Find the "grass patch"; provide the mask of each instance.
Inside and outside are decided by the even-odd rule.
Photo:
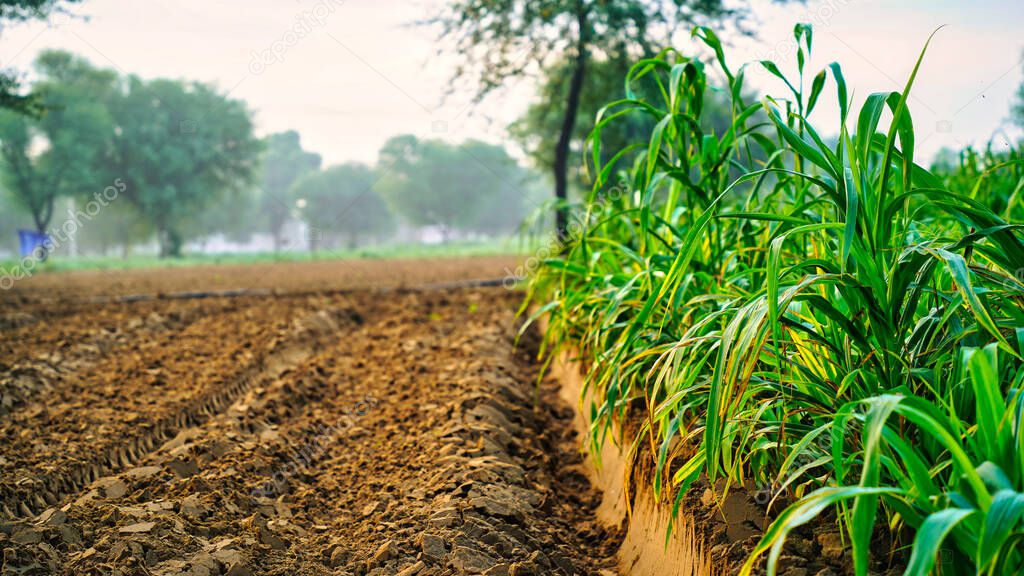
[[[313,253],[306,252],[203,254],[187,254],[179,258],[160,258],[154,255],[134,255],[127,258],[113,257],[86,257],[72,258],[52,257],[35,269],[45,272],[61,272],[81,270],[114,270],[183,267],[207,265],[227,265],[362,259],[406,259],[486,256],[524,253],[524,247],[517,241],[509,239],[427,245],[423,244],[402,244],[378,246],[354,249],[324,250]],[[0,260],[0,269],[11,270],[21,265],[20,259]]]

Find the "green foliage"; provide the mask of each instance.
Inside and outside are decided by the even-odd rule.
[[[1014,574],[1023,567],[1021,507],[1024,500],[1024,402],[1020,393],[1024,372],[1024,311],[1019,274],[1024,265],[1017,190],[1022,186],[1019,156],[994,169],[971,155],[954,175],[933,174],[914,162],[915,133],[907,100],[921,60],[902,91],[868,95],[855,117],[841,68],[835,63],[814,74],[804,69],[813,44],[810,26],[798,25],[793,32],[799,47],[795,72],[786,75],[774,62],[755,63],[780,79],[784,93],[755,104],[743,95],[745,67],[729,68],[717,37],[705,27],[693,32],[717,54],[713,63],[669,51],[635,63],[627,77],[627,96],[604,107],[594,130],[595,192],[610,184],[627,193],[591,195],[580,230],[531,277],[528,299],[549,315],[546,352],[576,346],[591,367],[585,386],[594,393],[592,444],[603,442],[613,422],[633,407],[647,414],[634,441],[654,459],[653,491],[661,498],[680,497],[697,478],[724,479],[727,487],[752,482],[797,501],[779,515],[745,568],[747,574],[765,552],[773,575],[787,532],[832,509],[849,536],[855,572],[864,576],[871,569],[870,540],[877,525],[888,526],[900,535],[915,534],[907,574],[928,574],[943,549],[942,574]],[[631,165],[599,146],[605,127],[629,115],[647,116],[653,124]],[[726,79],[732,120],[726,129],[707,130],[703,121],[712,66]],[[809,116],[832,89],[841,117],[837,138],[827,143]],[[759,109],[768,114],[769,132],[755,119]]]
[[[1024,144],[1020,144],[1007,150],[998,151],[990,144],[980,151],[970,146],[957,153],[946,150],[942,151],[932,167],[932,172],[943,179],[944,185],[949,190],[985,203],[993,211],[1002,216],[1006,221],[1024,222],[1024,204],[1021,200],[1024,177]]]
[[[266,218],[268,228],[274,239],[275,250],[280,250],[282,242],[281,234],[285,223],[291,218],[295,208],[294,204],[295,198],[291,196],[291,188],[300,177],[320,169],[321,159],[318,154],[306,151],[302,148],[299,134],[293,130],[280,133],[272,134],[264,138],[265,148],[262,167],[261,211]]]
[[[0,110],[0,141],[4,187],[31,214],[38,232],[46,231],[52,217],[54,200],[63,195],[87,200],[118,179],[124,183],[123,201],[130,203],[146,229],[157,231],[163,255],[179,255],[186,230],[202,228],[189,222],[224,195],[251,186],[258,165],[261,144],[253,135],[250,115],[242,101],[230,100],[205,84],[158,79],[122,78],[113,71],[96,68],[85,60],[63,52],[48,51],[41,54],[36,63],[40,76],[33,93],[45,111],[36,118]]]
[[[79,0],[0,0],[0,30],[6,22],[14,22],[44,18],[55,11],[64,11],[64,5],[74,3]],[[0,70],[0,111],[7,110],[29,115],[37,115],[45,109],[33,94],[23,94],[21,84],[16,72],[9,70]]]
[[[509,127],[510,133],[528,153],[531,161],[536,167],[549,171],[553,169],[556,141],[550,135],[558,133],[565,114],[565,105],[573,62],[561,61],[546,69],[536,99],[527,109],[523,116]],[[632,65],[632,59],[590,60],[581,93],[579,107],[572,138],[570,161],[577,190],[586,190],[593,186],[593,175],[587,164],[587,139],[593,130],[598,112],[609,102],[626,97],[623,80]],[[646,137],[653,128],[655,121],[649,116],[627,115],[615,122],[605,125],[600,134],[603,153],[600,160],[605,163],[611,159],[611,155]],[[721,92],[709,92],[706,96],[701,121],[706,131],[720,133],[727,131],[732,119],[728,95]],[[642,97],[654,97],[654,86],[642,85],[635,88],[652,92]],[[621,161],[628,162],[633,156],[628,155]],[[751,95],[745,94],[746,99],[753,99]]]
[[[22,21],[30,19],[35,19],[44,18],[55,10],[61,10],[63,4],[76,2],[78,0],[0,0],[0,26],[5,21]]]
[[[527,109],[523,116],[509,127],[510,133],[527,152],[533,165],[548,172],[554,169],[556,140],[550,136],[558,133],[563,123],[573,62],[562,60],[546,69],[536,99]],[[593,185],[584,169],[584,152],[586,139],[592,130],[597,112],[611,99],[625,97],[622,80],[632,63],[629,59],[591,61],[582,87],[578,113],[573,131],[570,155],[570,163],[575,189],[584,190]],[[651,125],[647,118],[631,118],[632,121],[618,123],[602,135],[607,149],[620,150],[650,131]]]
[[[173,268],[195,266],[212,266],[242,264],[272,264],[280,262],[297,262],[356,259],[411,259],[444,258],[507,255],[517,253],[518,243],[506,238],[499,240],[452,242],[447,244],[387,244],[361,247],[354,250],[338,249],[325,253],[295,252],[219,253],[187,253],[180,258],[168,259],[146,254],[133,254],[114,256],[89,256],[73,259],[51,259],[39,265],[41,269],[53,272],[80,270],[115,270],[157,268]],[[20,265],[20,259],[16,258],[5,260],[0,256],[0,268],[11,269]],[[0,214],[0,225],[4,221]]]
[[[22,229],[30,228],[32,224],[31,218],[22,210],[16,205],[14,199],[3,193],[0,193],[0,252],[8,252],[12,254],[17,254],[18,250],[17,230]]]
[[[40,108],[36,99],[30,94],[23,94],[22,85],[17,73],[9,69],[0,70],[0,110],[8,110],[27,115],[36,115],[40,113]]]
[[[34,122],[39,126],[50,147],[42,156],[48,186],[56,195],[88,198],[108,185],[118,176],[108,169],[109,137],[114,128],[113,117],[108,107],[111,98],[116,94],[118,78],[116,72],[95,68],[84,59],[60,51],[45,51],[37,59],[35,64],[42,78],[32,88],[45,110]]]
[[[154,231],[149,223],[139,215],[134,206],[129,203],[115,201],[110,203],[96,214],[87,225],[80,228],[77,233],[76,239],[80,250],[104,256],[118,254],[120,258],[129,258],[132,245],[143,243],[152,238]]]
[[[471,140],[455,145],[438,140],[420,140],[410,135],[392,137],[380,150],[379,166],[382,173],[379,190],[395,212],[414,225],[439,227],[446,236],[457,230],[477,231],[489,233],[506,233],[522,220],[525,211],[523,189],[527,174],[502,147]]]
[[[296,182],[290,193],[298,202],[300,215],[310,228],[311,251],[321,247],[334,247],[337,238],[343,238],[345,247],[352,249],[358,246],[362,240],[368,237],[379,237],[391,231],[394,225],[392,214],[374,188],[377,177],[370,167],[355,162],[331,167],[323,171],[306,175]]]
[[[220,194],[246,188],[255,178],[262,145],[253,135],[250,114],[243,102],[228,99],[208,85],[160,79],[148,81],[129,76],[125,88],[115,96],[110,108],[116,127],[112,137],[112,168],[127,184],[126,197],[157,231],[162,255],[179,255],[183,241],[182,222],[205,207]]]
[[[52,215],[55,192],[42,186],[40,171],[29,154],[29,150],[33,135],[29,120],[22,115],[15,112],[3,110],[0,113],[0,152],[3,162],[2,183],[5,191],[11,199],[31,214],[37,230],[45,230]]]
[[[666,39],[676,22],[708,21],[717,18],[742,16],[741,10],[731,8],[719,0],[663,2],[659,0],[628,0],[615,2],[567,0],[546,0],[527,2],[512,2],[493,0],[458,0],[447,4],[442,14],[428,22],[442,28],[444,39],[452,44],[453,51],[465,59],[466,63],[456,71],[458,76],[476,76],[481,96],[499,87],[509,78],[521,75],[533,64],[554,65],[576,50],[578,35],[574,31],[582,21],[587,45],[613,59],[651,52],[646,42],[655,37]]]
[[[549,135],[559,134],[551,149],[551,158],[542,164],[551,166],[555,186],[557,234],[564,235],[568,224],[569,170],[572,143],[591,58],[598,62],[621,63],[633,58],[650,56],[650,40],[658,38],[667,42],[680,23],[707,23],[728,18],[739,25],[747,14],[748,5],[727,3],[722,0],[621,0],[612,2],[595,0],[544,0],[524,2],[489,0],[457,0],[449,3],[439,16],[427,22],[440,28],[442,38],[464,62],[454,73],[456,81],[464,77],[475,77],[478,98],[482,98],[505,83],[509,78],[523,75],[534,67],[566,72],[565,81],[549,81],[550,89],[543,95],[552,97],[539,105],[560,111],[560,119],[536,109],[532,115],[538,122],[548,120],[537,116],[547,116],[561,126]]]
[[[266,217],[261,211],[262,194],[254,188],[231,190],[225,194],[221,194],[212,199],[203,209],[184,221],[182,230],[186,238],[208,240],[213,236],[221,234],[228,240],[243,243],[249,241],[254,234],[266,228]]]
[[[106,138],[112,133],[113,123],[104,101],[114,91],[116,76],[109,72],[95,69],[83,60],[61,52],[43,52],[35,64],[42,79],[37,83],[35,94],[45,111],[37,117],[30,117],[17,112],[0,110],[0,146],[2,150],[3,186],[30,213],[37,231],[44,233],[51,222],[55,198],[72,195],[86,197],[102,190],[113,178],[103,168],[106,151]],[[44,149],[37,153],[35,147],[41,143]]]

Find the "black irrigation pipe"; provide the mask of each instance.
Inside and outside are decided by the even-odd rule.
[[[466,280],[462,281],[427,284],[412,287],[356,288],[327,289],[323,290],[278,291],[264,288],[256,289],[236,289],[217,291],[191,291],[168,293],[147,293],[116,296],[99,296],[80,299],[41,299],[33,302],[37,304],[45,303],[62,304],[110,304],[129,303],[166,300],[196,300],[200,299],[268,296],[298,297],[313,295],[347,294],[367,290],[377,290],[382,292],[408,290],[447,290],[502,286],[511,288],[519,284],[523,278],[511,277]]]
[[[439,283],[423,285],[419,289],[429,290],[436,289],[459,289],[479,287],[495,287],[499,286],[506,287],[515,287],[526,278],[509,276],[504,278],[471,280],[443,283]]]
[[[139,294],[116,296],[102,296],[84,299],[78,302],[99,304],[110,303],[126,303],[159,300],[187,300],[213,298],[225,298],[247,296],[264,296],[274,294],[270,289],[234,289],[221,291],[189,291],[173,293]]]

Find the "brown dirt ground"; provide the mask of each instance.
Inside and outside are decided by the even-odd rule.
[[[579,471],[578,441],[570,427],[571,410],[559,402],[552,384],[537,387],[531,339],[515,347],[517,294],[492,287],[484,289],[375,292],[107,304],[73,310],[57,321],[22,322],[5,329],[0,384],[9,403],[0,423],[0,574],[334,574],[338,575],[531,574],[613,574],[618,535],[604,530],[592,520],[598,498]],[[147,283],[133,281],[126,289],[139,292]]]
[[[516,268],[520,256],[480,256],[472,257],[409,259],[339,259],[307,262],[213,265],[123,270],[88,270],[38,274],[17,282],[11,290],[0,292],[0,330],[7,324],[25,323],[25,302],[56,299],[73,300],[99,296],[106,297],[139,294],[164,294],[203,290],[214,291],[237,290],[270,290],[289,293],[352,289],[371,289],[413,287],[466,280],[503,278]],[[61,314],[69,311],[62,307],[56,311],[37,307],[30,314]]]

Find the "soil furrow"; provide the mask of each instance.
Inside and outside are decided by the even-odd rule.
[[[228,408],[177,435],[118,474],[101,477],[34,517],[0,524],[0,540],[12,565],[66,574],[346,574],[350,575],[529,574],[613,574],[618,535],[605,532],[592,516],[599,499],[578,469],[580,461],[570,413],[549,385],[536,388],[537,369],[528,346],[513,346],[515,296],[499,288],[440,292],[357,293],[350,298],[364,321],[339,328],[329,340],[307,347],[308,357],[297,356],[279,376],[254,383]]]
[[[349,310],[313,312],[322,302],[311,300],[272,307],[270,329],[243,330],[231,323],[233,317],[206,316],[236,334],[235,346],[203,353],[198,363],[171,346],[177,343],[211,337],[211,347],[227,336],[210,332],[210,327],[198,322],[150,347],[155,356],[138,355],[127,369],[105,376],[101,365],[96,372],[83,375],[72,386],[54,392],[48,400],[60,403],[52,410],[47,404],[13,414],[0,425],[0,432],[12,440],[1,449],[5,474],[0,482],[0,512],[6,516],[31,515],[100,476],[127,467],[182,428],[200,423],[222,410],[250,386],[294,360],[295,355],[304,355],[303,348],[337,328],[336,318],[349,319]],[[167,357],[179,359],[172,372],[155,387],[151,381],[138,382],[139,366],[166,366]],[[252,327],[261,328],[262,321],[251,319],[251,312],[266,308],[254,305],[238,309],[235,313],[249,319]],[[105,402],[97,407],[95,391],[98,387]],[[196,332],[191,340],[181,338],[190,331]],[[25,446],[36,448],[26,454]]]
[[[9,413],[32,401],[45,401],[44,392],[60,386],[62,381],[86,370],[107,357],[129,353],[141,341],[156,338],[163,334],[179,332],[198,320],[221,313],[234,304],[225,301],[199,305],[184,305],[161,302],[134,308],[123,306],[106,306],[65,317],[58,323],[47,321],[45,327],[32,324],[6,334],[0,348],[0,415]]]

